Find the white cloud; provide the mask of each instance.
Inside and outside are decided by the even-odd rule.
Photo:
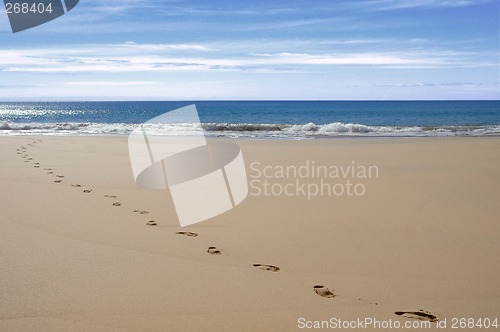
[[[478,83],[466,82],[457,82],[435,83],[421,82],[417,82],[415,83],[402,83],[380,84],[373,84],[370,86],[376,87],[380,87],[384,88],[389,87],[405,88],[426,87],[474,87],[482,85],[483,84]]]
[[[269,59],[266,61],[257,61],[261,63],[276,64],[294,64],[317,65],[413,65],[411,64],[420,65],[424,64],[429,65],[441,65],[444,63],[438,59],[428,58],[419,58],[389,54],[354,54],[337,56],[329,55],[315,55],[305,54],[283,53],[277,54],[263,54],[262,57]]]
[[[362,2],[363,6],[371,8],[375,10],[396,10],[400,9],[423,8],[445,8],[462,7],[476,5],[483,3],[494,2],[494,0],[413,0],[409,1],[393,0],[374,0],[370,1],[366,1]]]
[[[215,49],[210,48],[203,45],[195,44],[139,44],[135,42],[128,41],[123,44],[117,45],[117,47],[124,47],[132,49],[149,50],[176,50],[183,51],[187,50],[194,51],[215,51]]]
[[[119,81],[77,81],[75,82],[66,82],[65,84],[73,86],[80,86],[103,87],[108,87],[106,86],[113,87],[134,86],[151,85],[158,84],[158,82],[146,81],[125,81],[127,82]]]
[[[220,43],[222,50],[199,44],[140,44],[132,42],[119,44],[99,45],[82,45],[78,47],[22,50],[0,50],[0,71],[5,72],[60,73],[89,73],[93,72],[108,73],[184,71],[209,71],[218,70],[223,71],[288,72],[308,70],[331,66],[372,66],[417,68],[422,67],[441,67],[490,66],[496,64],[489,61],[479,61],[474,54],[443,50],[431,50],[379,52],[360,52],[356,53],[334,52],[299,53],[293,52],[259,53],[228,53]]]

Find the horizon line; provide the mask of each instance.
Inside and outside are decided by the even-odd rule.
[[[53,102],[57,103],[61,102],[74,103],[99,102],[427,102],[431,101],[435,102],[442,101],[454,101],[458,102],[465,101],[500,101],[500,99],[182,99],[172,100],[150,99],[140,100],[130,99],[132,100],[121,99],[111,100],[113,99],[91,100],[34,100],[30,99],[22,100],[0,100],[0,103],[20,103],[24,102],[37,103],[49,103]]]

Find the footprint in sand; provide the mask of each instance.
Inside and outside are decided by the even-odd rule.
[[[47,174],[54,174],[52,173],[54,172],[51,171],[47,172]]]
[[[315,285],[314,287],[314,291],[319,295],[326,298],[332,298],[336,296],[335,294],[326,287],[322,285]]]
[[[118,196],[112,195],[106,195],[108,194],[104,195],[104,197],[109,198],[115,198]]]
[[[406,318],[415,319],[433,322],[437,322],[439,319],[434,315],[427,311],[421,310],[419,311],[398,311],[394,313],[397,315],[402,316]]]
[[[157,226],[157,223],[154,221],[148,221],[147,224],[149,226]]]
[[[280,268],[276,266],[263,264],[253,264],[254,267],[260,269],[269,271],[276,272],[280,271]]]
[[[48,171],[52,171],[52,169],[50,168],[44,168],[44,170]]]
[[[85,193],[87,193],[87,194],[92,192],[92,189],[87,189],[82,191]]]
[[[132,212],[137,213],[138,213],[142,215],[148,214],[150,212],[143,210],[135,210]]]
[[[61,180],[56,180],[53,182],[57,183],[61,183],[63,181]]]
[[[63,178],[66,176],[60,175],[55,176],[59,178]]]
[[[79,184],[73,184],[70,186],[75,187],[77,187],[78,188],[83,186]]]
[[[180,231],[182,232],[176,232],[176,234],[181,235],[187,236],[190,237],[197,237],[198,235],[197,233],[191,232],[186,232]]]
[[[40,168],[40,166],[39,165],[35,165],[34,168]]]
[[[209,254],[216,255],[221,255],[221,251],[215,247],[211,246],[210,248],[209,246],[207,251]]]
[[[122,203],[120,202],[116,202],[112,204],[113,206],[118,207],[122,205]]]

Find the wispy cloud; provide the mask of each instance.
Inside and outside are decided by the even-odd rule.
[[[200,44],[140,44],[132,42],[127,42],[122,44],[92,45],[70,48],[18,50],[0,50],[0,72],[63,73],[85,73],[94,72],[107,73],[182,71],[247,71],[288,72],[318,69],[322,70],[330,66],[370,66],[406,68],[435,67],[495,66],[496,62],[477,60],[477,54],[450,50],[427,50],[347,53],[349,52],[324,52],[308,53],[286,52],[264,53],[259,52],[231,54],[224,49],[219,50]]]
[[[185,50],[194,51],[214,51],[215,49],[210,48],[203,45],[195,44],[139,44],[135,42],[129,41],[122,44],[117,45],[117,47],[123,47],[131,49],[150,50],[156,51],[161,50],[174,50],[187,51]]]
[[[402,83],[380,84],[371,84],[371,86],[376,87],[386,88],[387,87],[407,88],[424,87],[474,87],[482,85],[481,83],[463,82],[455,82],[437,83],[421,82],[417,82],[415,83]]]
[[[477,5],[483,3],[491,3],[497,0],[414,0],[410,1],[392,0],[373,0],[371,1],[364,1],[355,5],[363,6],[366,8],[370,8],[374,10],[396,10],[400,9],[423,8],[450,8],[463,7]]]
[[[438,59],[428,58],[421,57],[423,58],[396,55],[392,54],[354,54],[337,56],[333,55],[317,55],[305,54],[283,53],[277,54],[258,54],[256,55],[268,59],[266,60],[256,61],[261,63],[278,64],[295,64],[318,65],[413,65],[411,64],[420,65],[424,64],[429,65],[443,65],[442,61]]]
[[[242,25],[237,29],[242,31],[247,30],[249,31],[262,30],[289,29],[310,26],[317,26],[319,25],[330,24],[339,20],[338,19],[329,17],[331,18],[320,18],[304,19],[282,20],[276,22],[256,23],[246,25]]]
[[[159,82],[145,81],[129,81],[125,82],[121,81],[77,81],[73,82],[68,82],[64,83],[67,85],[74,86],[80,86],[103,87],[114,87],[135,86],[152,85],[159,84]]]

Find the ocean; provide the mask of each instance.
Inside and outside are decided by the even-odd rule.
[[[258,138],[301,139],[327,137],[389,137],[393,136],[414,137],[437,136],[500,136],[500,101],[188,101],[142,102],[132,101],[130,102],[0,102],[0,135],[127,135],[140,124],[163,113],[185,106],[195,104],[207,136],[238,138]],[[177,124],[157,124],[153,130],[166,135],[176,130]]]

